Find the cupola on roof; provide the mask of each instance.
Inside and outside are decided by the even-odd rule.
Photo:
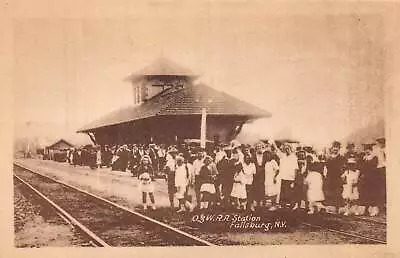
[[[125,79],[131,81],[147,76],[167,76],[186,77],[190,77],[194,78],[198,76],[189,69],[185,68],[179,65],[163,56],[157,58],[154,62],[138,71],[132,74]]]

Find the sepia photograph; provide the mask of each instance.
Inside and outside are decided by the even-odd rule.
[[[378,7],[358,8],[354,5],[320,5],[316,8],[298,8],[298,4],[263,4],[259,2],[207,2],[192,4],[176,1],[155,1],[139,4],[124,2],[108,9],[106,5],[68,4],[64,11],[52,11],[56,4],[46,1],[46,7],[28,4],[12,22],[13,47],[14,101],[12,181],[14,247],[20,249],[55,247],[136,247],[326,245],[387,245],[387,155],[386,146],[388,123],[386,115],[387,97],[385,85],[387,57],[385,18],[375,11]]]

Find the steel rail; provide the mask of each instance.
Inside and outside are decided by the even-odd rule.
[[[377,243],[382,244],[387,244],[387,242],[385,241],[374,238],[369,237],[357,234],[350,233],[345,231],[333,229],[327,227],[314,224],[307,223],[305,222],[300,223],[306,226],[320,229],[329,231],[334,233],[351,237],[356,238],[362,239]]]
[[[94,233],[91,231],[77,220],[71,215],[62,208],[55,203],[42,193],[27,182],[22,179],[18,176],[14,174],[14,177],[34,192],[49,204],[59,213],[64,220],[68,220],[72,225],[82,231],[93,240],[96,245],[102,247],[108,247],[111,245],[109,245],[103,240]]]
[[[347,216],[336,214],[334,213],[326,212],[327,215],[332,217],[337,218],[344,219],[348,221],[362,221],[369,222],[373,224],[387,225],[387,223],[383,221],[374,220],[374,219],[367,218],[356,216]]]
[[[60,184],[90,196],[93,198],[100,200],[131,214],[139,217],[150,222],[158,225],[174,232],[180,235],[184,236],[200,243],[207,246],[218,246],[198,237],[192,235],[188,233],[173,227],[169,225],[137,212],[128,208],[113,202],[89,192],[71,185],[67,183],[54,179],[46,175],[44,175],[14,161],[14,165],[38,175]]]

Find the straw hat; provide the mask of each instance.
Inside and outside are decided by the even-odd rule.
[[[372,150],[374,145],[376,144],[373,143],[366,143],[362,144],[365,150],[369,150],[367,149]]]
[[[381,137],[383,138],[380,138],[376,139],[377,142],[381,144],[385,144],[385,138]]]
[[[142,161],[146,159],[150,162],[151,162],[151,159],[149,155],[145,155],[141,158],[141,162]]]
[[[209,161],[207,162],[212,162],[213,160],[211,156],[207,155],[206,157],[205,155],[204,162]]]
[[[357,163],[355,158],[349,158],[347,161],[348,164],[356,164]]]
[[[169,153],[176,153],[179,151],[174,147],[170,147],[168,150]]]
[[[184,162],[184,157],[182,156],[177,156],[175,161],[178,162],[178,161],[183,162]]]
[[[224,146],[223,150],[226,151],[232,151],[232,148],[229,144],[228,146]]]
[[[230,143],[230,145],[232,149],[237,148],[241,146],[241,143],[237,140],[232,140]]]

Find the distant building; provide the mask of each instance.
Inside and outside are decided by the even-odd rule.
[[[240,131],[244,123],[254,119],[263,118],[272,116],[269,112],[205,85],[193,83],[197,76],[189,70],[181,67],[165,58],[160,58],[151,65],[146,67],[140,71],[129,76],[126,80],[132,83],[133,95],[133,105],[110,113],[78,130],[78,132],[87,133],[93,141],[100,145],[109,144],[140,143],[160,142],[167,143],[183,141],[187,139],[200,139],[201,110],[205,109],[207,114],[206,133],[207,140],[226,142],[235,138]]]
[[[66,161],[67,157],[67,151],[75,146],[63,139],[60,139],[54,143],[44,148],[43,157],[43,159],[47,159],[59,161]]]

